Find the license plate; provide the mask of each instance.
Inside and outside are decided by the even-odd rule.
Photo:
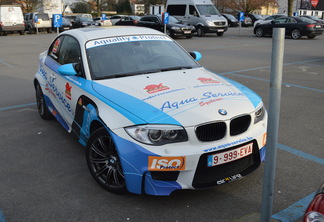
[[[190,34],[192,32],[190,31],[184,31],[184,34]]]
[[[316,28],[321,28],[321,26],[320,25],[316,25]]]
[[[218,32],[224,32],[224,30],[223,29],[219,29]]]
[[[244,146],[228,151],[211,155],[208,156],[207,161],[208,161],[207,166],[210,167],[211,167],[223,164],[234,161],[247,156],[253,153],[253,143],[251,143]]]

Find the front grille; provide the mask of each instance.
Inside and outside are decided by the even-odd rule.
[[[189,28],[182,28],[182,31],[191,31],[192,29],[188,27]]]
[[[225,26],[226,22],[215,22],[213,23],[217,26]]]
[[[259,148],[256,141],[254,139],[253,144],[253,153],[250,155],[234,161],[224,164],[212,167],[207,167],[207,162],[208,156],[218,153],[224,152],[225,150],[218,151],[201,155],[195,174],[192,185],[194,188],[199,189],[206,188],[214,186],[219,184],[217,182],[225,178],[240,174],[244,176],[257,169],[260,164],[260,159]],[[226,151],[242,147],[247,144],[251,143],[251,141],[244,144],[230,148],[231,149],[226,149]]]
[[[196,135],[199,140],[204,142],[209,141],[215,141],[221,139],[225,136],[226,132],[226,123],[224,122],[214,122],[216,123],[212,123],[198,126],[196,129]]]
[[[244,132],[249,128],[251,121],[251,116],[249,115],[244,115],[246,116],[242,116],[232,119],[230,123],[230,135],[233,136],[240,134]]]

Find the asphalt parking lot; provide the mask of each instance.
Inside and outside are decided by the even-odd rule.
[[[0,37],[0,118],[1,122],[0,135],[1,139],[0,158],[0,222],[9,221],[128,221],[168,221],[189,222],[193,221],[250,222],[259,221],[261,211],[264,164],[256,171],[239,181],[209,189],[195,191],[189,190],[177,191],[167,197],[129,194],[119,195],[109,193],[98,186],[91,176],[86,165],[84,148],[54,120],[45,121],[40,118],[36,108],[34,91],[32,81],[37,68],[38,55],[47,48],[57,34],[41,33],[37,35],[9,35]],[[279,134],[273,212],[273,220],[286,222],[301,221],[300,217],[315,191],[324,180],[324,139],[323,135],[324,125],[324,34],[312,40],[305,38],[297,40],[285,39],[285,48]],[[272,38],[258,38],[253,35],[251,28],[232,28],[221,37],[209,34],[202,38],[176,39],[188,51],[195,50],[201,52],[204,58],[198,62],[210,70],[237,81],[249,87],[260,95],[267,107],[269,103],[269,94],[272,42]]]

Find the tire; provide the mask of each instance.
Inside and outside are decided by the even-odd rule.
[[[294,29],[291,33],[291,37],[294,39],[299,39],[301,36],[301,34],[299,30],[298,29]]]
[[[86,158],[87,164],[91,174],[98,184],[105,189],[113,193],[122,193],[126,192],[126,185],[124,176],[119,156],[114,143],[107,130],[103,127],[95,131],[91,136],[88,142],[86,150]]]
[[[223,36],[224,32],[217,32],[217,36]]]
[[[190,39],[194,36],[186,36],[187,39]]]
[[[52,33],[52,29],[50,27],[48,30],[47,28],[47,33]]]
[[[202,26],[198,26],[197,29],[197,36],[199,37],[203,37],[204,35],[205,34]]]
[[[46,104],[42,90],[40,84],[37,82],[35,86],[36,96],[36,102],[38,111],[41,118],[45,120],[48,120],[53,118],[53,116],[48,109],[47,105]]]
[[[19,31],[20,36],[21,35],[24,35],[25,33],[25,31]]]
[[[256,28],[255,33],[256,36],[259,37],[263,37],[264,35],[264,30],[263,29],[259,27],[260,28]]]
[[[33,28],[29,26],[28,29],[28,33],[31,34],[35,34],[36,33]]]

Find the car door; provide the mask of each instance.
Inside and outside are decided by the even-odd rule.
[[[45,71],[47,72],[49,77],[47,81],[46,88],[49,92],[49,96],[52,102],[55,109],[54,114],[57,119],[64,127],[64,128],[70,132],[75,115],[75,111],[77,102],[79,95],[82,95],[83,93],[80,86],[84,79],[81,74],[77,76],[64,76],[59,73],[58,69],[61,65],[73,63],[81,63],[81,52],[80,47],[78,41],[74,38],[67,35],[63,35],[55,40],[49,49],[48,54],[45,61]]]
[[[271,35],[273,31],[273,28],[285,28],[287,24],[288,18],[282,17],[284,18],[279,18],[272,21],[270,25],[271,25]],[[284,31],[287,33],[287,30]]]

